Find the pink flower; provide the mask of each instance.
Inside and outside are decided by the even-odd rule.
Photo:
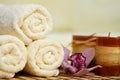
[[[66,72],[67,73],[68,73],[74,76],[81,76],[85,75],[91,71],[97,68],[101,68],[103,66],[98,65],[94,66],[95,67],[87,68],[87,67],[90,63],[94,57],[95,56],[95,52],[94,48],[87,48],[82,52],[84,53],[76,53],[70,56],[69,57],[70,51],[71,50],[66,49],[68,48],[63,47],[65,55],[64,54],[64,59],[61,66],[62,66],[62,67]],[[69,64],[68,59],[71,61],[71,64]]]

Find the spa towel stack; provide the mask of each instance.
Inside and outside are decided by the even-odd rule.
[[[12,59],[10,63],[12,65],[11,69],[15,69],[13,65],[19,63],[20,65],[20,61],[23,57],[24,58],[23,61],[25,62],[21,62],[22,67],[26,64],[26,66],[24,67],[24,71],[30,74],[37,76],[46,76],[44,77],[51,76],[57,76],[59,73],[59,68],[63,60],[64,54],[63,48],[61,44],[58,41],[48,38],[47,35],[48,34],[52,31],[53,27],[53,23],[51,15],[48,10],[44,7],[40,5],[36,4],[21,4],[17,5],[8,5],[10,6],[4,5],[0,5],[0,38],[1,40],[4,39],[3,35],[4,36],[6,37],[6,35],[8,36],[14,37],[14,38],[20,40],[18,41],[15,40],[17,46],[16,46],[11,43],[10,41],[9,43],[9,37],[8,38],[4,38],[8,41],[7,44],[9,44],[10,42],[10,46],[12,44],[13,46],[13,47],[8,49],[8,51],[5,51],[6,52],[11,51],[10,53],[6,53],[9,54],[12,52],[17,56],[20,56],[20,60],[17,62]],[[9,71],[10,69],[7,67],[3,67],[6,68],[2,70],[1,66],[3,61],[1,59],[0,64],[0,73],[4,72],[2,71],[6,71],[8,72],[3,75],[6,75],[8,79],[9,78],[15,76],[10,72],[14,73],[19,71],[23,69],[21,67],[20,70],[13,71]],[[0,50],[0,55],[1,55],[5,54],[4,52],[1,48]],[[11,57],[8,57],[8,60],[11,59]],[[9,72],[11,75],[10,77],[8,74]],[[7,46],[5,46],[5,50],[6,50]],[[24,48],[24,50],[20,50],[22,49],[20,48]],[[1,43],[4,43],[4,40],[3,42],[1,41]],[[14,55],[10,55],[13,57],[14,57]],[[0,56],[1,58],[5,56]],[[16,67],[20,68],[19,67],[19,66],[15,66]],[[20,47],[18,50],[17,47]],[[17,54],[17,53],[21,53],[22,54]],[[27,54],[27,58],[26,58],[26,54]],[[9,62],[6,63],[9,64]],[[15,51],[14,49],[15,46]],[[2,77],[1,75],[0,78]],[[14,43],[14,39],[13,40]],[[25,57],[26,59],[25,61]],[[28,51],[25,51],[26,50]]]

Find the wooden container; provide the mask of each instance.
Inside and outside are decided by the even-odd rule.
[[[119,49],[120,47],[120,37],[119,35],[118,39]]]
[[[81,52],[86,48],[95,47],[96,43],[96,37],[95,36],[91,36],[77,35],[73,35],[72,40],[72,53],[77,53]]]
[[[118,43],[119,41],[117,37],[97,37],[96,44],[96,52],[95,59],[95,63],[100,65],[103,66],[103,67],[96,70],[96,74],[103,76],[119,76],[120,74],[120,52],[119,43]]]

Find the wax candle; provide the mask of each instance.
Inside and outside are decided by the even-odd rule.
[[[96,52],[95,59],[95,63],[100,65],[103,66],[103,67],[96,70],[96,74],[104,76],[115,76],[113,75],[117,76],[115,75],[120,75],[120,61],[119,63],[120,59],[119,61],[120,57],[120,51],[118,42],[118,38],[116,37],[97,37],[96,44]]]
[[[96,43],[96,37],[93,35],[88,36],[90,35],[86,36],[88,35],[73,35],[72,39],[73,37],[72,41],[73,39],[72,44],[72,53],[76,53],[81,52],[86,48],[95,47]]]
[[[118,38],[118,43],[120,48],[120,35]]]

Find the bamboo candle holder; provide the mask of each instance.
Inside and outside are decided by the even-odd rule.
[[[95,47],[96,43],[96,37],[93,35],[88,36],[80,35],[73,35],[72,39],[73,37],[72,41],[73,39],[72,44],[72,53],[77,53],[81,52],[86,48],[88,48]]]
[[[119,43],[118,43],[120,40],[119,41],[117,37],[113,37],[107,36],[109,37],[97,37],[96,44],[96,52],[95,59],[95,63],[100,65],[103,66],[103,67],[96,70],[96,74],[104,76],[119,76],[120,74],[120,52]]]

